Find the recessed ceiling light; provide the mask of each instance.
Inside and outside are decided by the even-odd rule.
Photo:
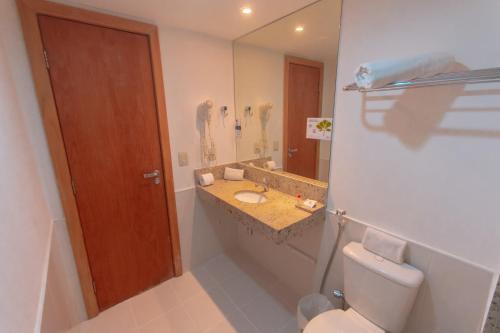
[[[250,7],[244,7],[242,8],[241,9],[241,13],[245,15],[249,15],[252,14],[253,11],[252,10]]]
[[[295,30],[296,32],[300,32],[304,31],[304,26],[300,25],[296,27]]]

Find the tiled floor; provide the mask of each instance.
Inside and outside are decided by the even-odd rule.
[[[95,318],[80,324],[68,332],[75,333],[189,333],[296,333],[295,306],[297,298],[293,293],[283,286],[271,275],[247,257],[240,253],[234,253],[230,255],[221,255],[212,259],[203,266],[178,278],[172,279],[156,287],[105,311]]]

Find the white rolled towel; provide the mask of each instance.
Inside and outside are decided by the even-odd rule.
[[[244,169],[237,169],[226,167],[224,173],[224,179],[229,180],[243,180],[244,173]]]
[[[277,168],[276,163],[277,162],[270,160],[272,161],[266,161],[264,165],[265,169],[271,170],[271,171],[276,169]]]
[[[199,182],[201,186],[206,186],[214,184],[215,180],[214,175],[211,173],[205,173],[207,174],[202,174],[199,178]]]
[[[365,249],[393,262],[400,264],[404,263],[404,252],[407,245],[407,242],[379,231],[369,228],[366,229],[362,242],[363,246]]]
[[[374,88],[379,88],[391,83],[398,81],[406,81],[417,78],[425,78],[433,76],[440,73],[445,73],[450,71],[455,62],[455,58],[451,55],[446,53],[431,53],[424,54],[411,58],[395,60],[381,60],[361,64],[355,72],[355,81],[358,87],[367,89]]]

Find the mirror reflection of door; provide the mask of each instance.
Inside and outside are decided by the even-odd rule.
[[[309,178],[317,179],[318,175],[319,161],[319,144],[317,140],[306,138],[307,118],[316,118],[321,116],[322,93],[323,81],[323,63],[295,57],[285,56],[284,83],[284,116],[283,161],[285,171]]]
[[[233,44],[235,88],[235,118],[239,121],[240,129],[236,139],[236,148],[237,160],[257,168],[263,168],[272,172],[289,176],[299,175],[304,181],[327,182],[330,167],[331,135],[333,135],[333,119],[338,47],[342,0],[321,0],[235,40]],[[322,118],[332,126],[326,135],[321,137],[310,132],[315,139],[307,139],[307,118]],[[270,105],[272,106],[263,118],[262,108]],[[316,126],[316,132],[321,129]]]

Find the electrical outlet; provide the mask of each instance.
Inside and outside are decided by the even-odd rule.
[[[273,151],[279,151],[279,147],[280,145],[279,141],[274,141],[273,144]]]
[[[189,162],[188,156],[187,152],[179,152],[178,155],[178,163],[180,167],[188,166]]]

